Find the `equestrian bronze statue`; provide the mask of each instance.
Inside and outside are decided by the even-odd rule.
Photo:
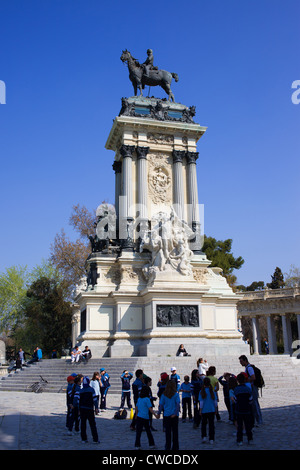
[[[122,62],[127,64],[129,71],[129,77],[133,85],[135,97],[139,88],[141,94],[139,95],[144,96],[142,91],[145,87],[147,85],[151,87],[156,86],[160,86],[167,93],[169,101],[175,101],[174,96],[171,90],[171,83],[173,78],[178,82],[178,75],[164,70],[160,70],[153,66],[152,50],[147,50],[148,58],[143,64],[140,64],[138,60],[133,57],[127,49],[121,52],[123,53],[120,58]],[[150,56],[152,60],[148,60]]]

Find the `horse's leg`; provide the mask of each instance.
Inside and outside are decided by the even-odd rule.
[[[171,90],[170,84],[167,82],[165,82],[161,84],[161,86],[168,95],[168,99],[169,101],[173,101],[174,103],[175,99],[174,96]]]

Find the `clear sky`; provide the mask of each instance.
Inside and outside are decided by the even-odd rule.
[[[0,200],[1,229],[0,234],[0,272],[12,265],[34,266],[49,256],[49,250],[56,234],[63,228],[69,233],[68,221],[74,204],[80,204],[94,210],[104,199],[114,203],[113,153],[104,148],[114,118],[120,111],[122,97],[133,96],[133,91],[126,68],[120,60],[122,49],[127,48],[140,61],[146,60],[146,50],[152,47],[156,66],[179,74],[179,82],[172,85],[176,101],[196,108],[195,121],[209,128],[198,144],[198,169],[199,201],[205,208],[205,233],[218,239],[233,238],[233,254],[245,258],[245,265],[236,273],[239,283],[249,285],[253,280],[269,282],[276,265],[286,272],[292,264],[300,268],[299,242],[300,226],[299,194],[300,160],[300,106],[292,103],[292,82],[300,80],[299,55],[300,33],[300,0],[185,0],[139,2],[135,0],[106,2],[99,0],[0,0],[1,29],[0,78],[6,85],[6,104],[0,106],[0,147],[1,169]],[[156,97],[165,97],[164,91],[151,88]]]

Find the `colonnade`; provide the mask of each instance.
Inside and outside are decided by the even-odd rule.
[[[250,317],[252,324],[253,348],[254,354],[261,354],[261,335],[259,321],[262,317],[266,318],[267,324],[267,338],[269,345],[269,354],[278,354],[275,324],[275,317],[280,315],[284,350],[284,354],[292,354],[294,349],[300,345],[300,291],[298,286],[294,288],[270,289],[265,289],[264,291],[248,292],[241,294],[242,297],[237,304],[238,316],[238,328],[242,330],[241,321],[243,317]],[[291,314],[295,314],[297,319],[297,334],[298,339],[297,344],[294,344],[291,326]]]

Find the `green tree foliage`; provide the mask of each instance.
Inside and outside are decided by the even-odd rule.
[[[249,286],[239,285],[237,287],[238,290],[241,291],[245,292],[248,291],[254,291],[263,290],[265,287],[264,281],[253,281]]]
[[[54,279],[50,279],[46,277],[41,277],[32,284],[27,292],[27,300],[25,310],[26,326],[27,330],[34,332],[35,340],[42,349],[45,354],[49,354],[54,348],[60,352],[66,345],[70,339],[71,333],[71,327],[72,309],[70,303],[65,300],[65,290],[63,284]]]
[[[16,266],[8,267],[5,272],[0,273],[0,330],[6,332],[6,333],[13,329],[23,319],[24,309],[24,301],[26,298],[26,293],[29,283],[30,275],[27,267]]]
[[[229,239],[222,241],[214,239],[216,238],[204,236],[204,242],[202,250],[206,255],[208,259],[212,262],[210,266],[213,267],[219,267],[223,270],[223,274],[227,279],[230,285],[233,285],[236,281],[236,277],[232,274],[235,269],[240,269],[244,263],[244,259],[240,256],[235,258],[232,252],[232,239]]]
[[[267,287],[271,289],[278,289],[284,287],[285,285],[284,277],[282,272],[280,268],[278,267],[276,267],[276,268],[273,275],[271,276],[272,280],[272,282],[271,283],[267,283]]]

